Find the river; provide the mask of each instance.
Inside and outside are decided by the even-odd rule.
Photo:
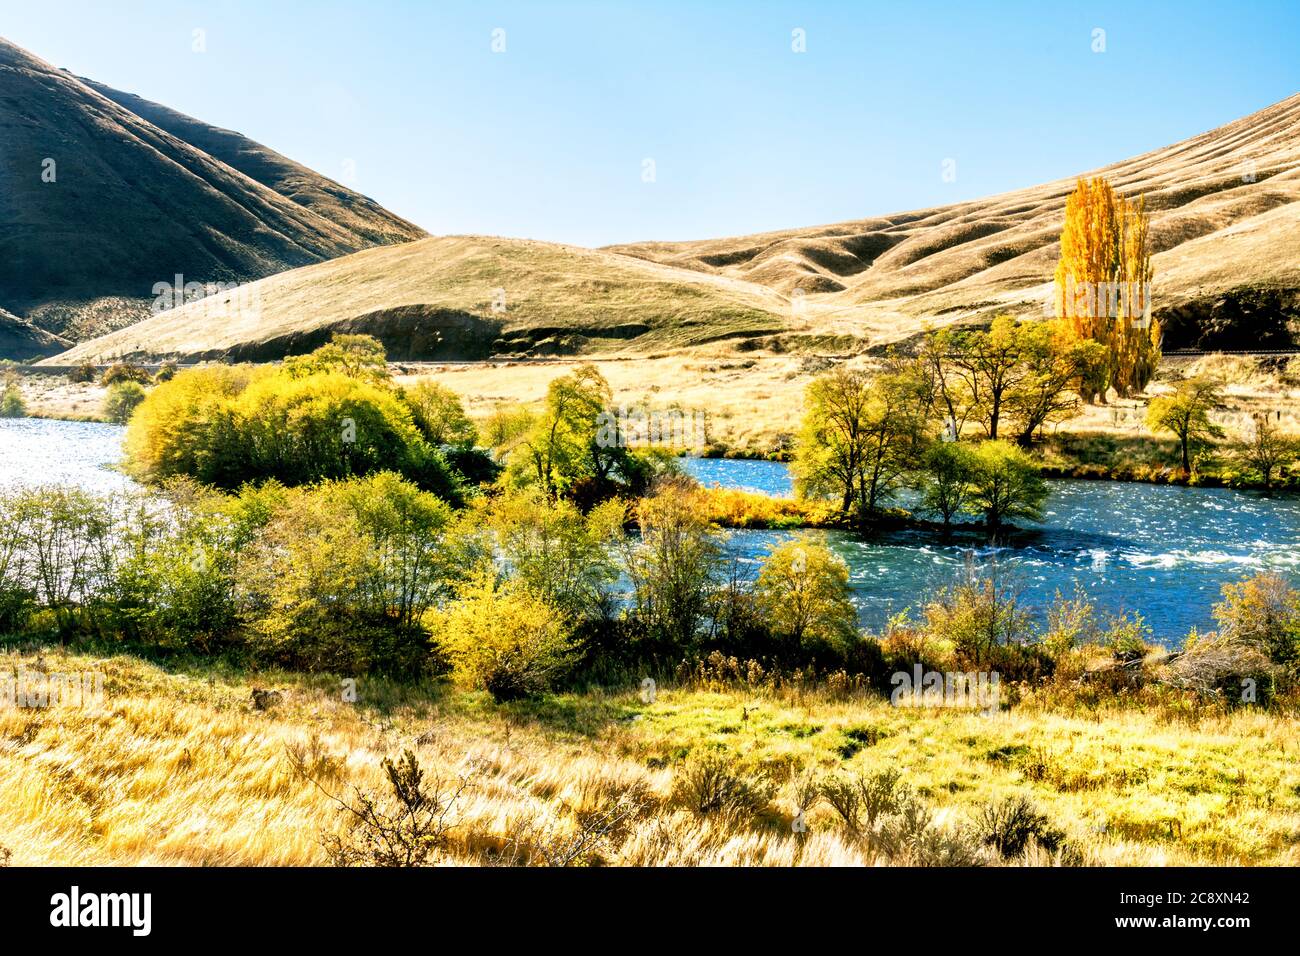
[[[848,564],[862,624],[877,630],[894,614],[909,608],[917,612],[926,595],[953,582],[968,560],[991,566],[1018,590],[1039,619],[1058,591],[1069,598],[1078,587],[1087,592],[1099,609],[1108,614],[1139,612],[1160,641],[1178,645],[1191,628],[1212,629],[1212,611],[1223,585],[1262,570],[1274,570],[1300,581],[1300,499],[1293,495],[1268,498],[1256,492],[1103,481],[1053,480],[1042,522],[1026,526],[1015,547],[991,548],[972,537],[947,544],[932,534],[908,531],[868,540],[849,532],[817,531]],[[780,496],[792,493],[788,469],[778,463],[686,459],[687,470],[704,483],[737,486]],[[731,549],[756,566],[772,545],[794,532],[732,531]]]
[[[1042,523],[1030,526],[1015,547],[992,549],[973,539],[948,544],[922,532],[900,532],[869,541],[847,532],[816,531],[848,564],[863,625],[878,630],[891,615],[909,607],[917,611],[925,596],[952,581],[968,560],[991,563],[1020,589],[1023,598],[1038,614],[1057,592],[1068,595],[1081,586],[1106,613],[1139,612],[1161,641],[1178,644],[1190,629],[1213,627],[1211,610],[1224,584],[1267,568],[1300,580],[1300,497],[1267,498],[1253,492],[1130,483],[1054,480]],[[0,421],[0,485],[70,482],[100,493],[129,488],[133,483],[112,467],[120,458],[124,428],[107,424],[21,419]],[[779,462],[685,459],[685,468],[703,482],[786,496],[792,492],[788,469]],[[730,531],[729,549],[754,569],[770,547],[794,532]]]

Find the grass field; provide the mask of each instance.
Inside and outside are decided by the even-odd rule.
[[[437,859],[451,864],[556,859],[537,850],[562,845],[631,794],[637,809],[574,860],[586,864],[862,864],[899,862],[847,829],[824,800],[807,809],[804,834],[792,826],[809,779],[894,768],[931,814],[924,839],[936,841],[972,823],[986,802],[1026,795],[1079,852],[1074,861],[1092,864],[1300,864],[1300,728],[1295,717],[1247,710],[1230,714],[1189,709],[1178,699],[1152,705],[1063,694],[1053,702],[1028,696],[997,715],[894,707],[877,695],[831,697],[826,691],[661,686],[650,704],[634,686],[496,707],[486,697],[435,685],[412,687],[363,678],[350,704],[333,678],[271,673],[248,676],[209,665],[163,667],[124,655],[105,658],[30,648],[0,657],[0,676],[26,670],[104,673],[104,699],[98,708],[0,709],[0,841],[14,865],[129,864],[298,865],[326,863],[323,836],[345,833],[347,816],[327,794],[385,793],[381,761],[410,748],[427,772],[452,789],[465,774],[470,784],[452,805]],[[764,792],[760,807],[747,814],[701,814],[674,787],[694,755],[720,752]],[[1033,846],[999,863],[1053,863],[1063,859]],[[253,687],[279,690],[281,699],[263,711],[251,703]],[[311,770],[315,783],[293,770],[290,754]]]

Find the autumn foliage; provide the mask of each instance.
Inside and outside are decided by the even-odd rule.
[[[1080,181],[1067,201],[1060,256],[1055,275],[1057,313],[1076,339],[1096,341],[1106,347],[1108,360],[1081,385],[1081,393],[1089,401],[1100,397],[1111,387],[1122,397],[1141,391],[1153,376],[1160,359],[1160,325],[1151,317],[1149,223],[1143,199],[1133,203],[1118,194],[1103,177]]]

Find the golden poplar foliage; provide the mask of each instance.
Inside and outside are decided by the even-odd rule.
[[[1067,201],[1060,256],[1055,275],[1057,314],[1075,339],[1097,341],[1107,348],[1107,361],[1082,384],[1081,391],[1087,400],[1096,399],[1112,386],[1121,397],[1141,391],[1153,376],[1160,359],[1160,326],[1150,315],[1150,283],[1153,273],[1150,261],[1149,222],[1143,198],[1134,203],[1117,194],[1104,178],[1081,180]]]

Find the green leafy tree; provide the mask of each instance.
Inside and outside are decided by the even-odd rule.
[[[1269,414],[1261,413],[1253,416],[1253,427],[1237,448],[1237,455],[1242,464],[1259,474],[1266,491],[1272,489],[1275,479],[1300,457],[1300,439],[1294,435],[1282,432]]]
[[[117,382],[110,386],[104,402],[104,413],[111,422],[123,424],[129,421],[136,408],[143,402],[146,396],[145,388],[136,382],[127,380]]]
[[[788,639],[795,647],[810,649],[827,648],[843,656],[857,637],[857,619],[849,582],[849,570],[845,562],[820,541],[810,536],[803,536],[776,546],[765,561],[757,579],[755,591],[759,611],[773,632]]]
[[[639,502],[635,512],[640,531],[639,538],[627,541],[624,565],[633,587],[633,609],[636,619],[644,626],[656,650],[672,656],[693,650],[710,610],[711,599],[723,565],[722,538],[710,524],[697,490],[681,482],[666,482],[655,495]]]
[[[611,403],[611,393],[607,382],[593,366],[587,365],[550,382],[543,411],[513,443],[507,474],[517,486],[534,484],[552,501],[582,479],[606,477],[609,473],[608,456],[598,443],[601,417]]]
[[[0,418],[18,418],[25,417],[27,413],[26,405],[21,393],[15,384],[6,384],[0,391]]]
[[[997,440],[1007,400],[1025,374],[1022,361],[1023,343],[1016,320],[1012,316],[1002,315],[994,319],[989,330],[946,329],[936,334],[937,348],[943,364],[947,404],[961,412],[956,417],[959,424],[968,421],[978,424],[990,440]]]
[[[282,492],[248,547],[241,552],[238,573],[239,601],[250,619],[252,647],[263,659],[310,669],[357,673],[372,670],[411,674],[428,666],[428,634],[422,623],[432,605],[447,598],[467,578],[471,564],[451,535],[452,516],[447,504],[394,475],[384,473]],[[247,508],[258,509],[262,503],[250,500]]]
[[[411,410],[414,423],[429,443],[435,446],[453,445],[472,446],[477,440],[477,430],[467,415],[459,396],[452,390],[436,382],[425,380],[402,390],[402,398]]]
[[[921,477],[922,505],[926,510],[941,517],[945,528],[951,525],[955,517],[963,511],[970,497],[975,462],[974,453],[968,445],[956,441],[934,442],[927,450],[923,459]]]
[[[1193,451],[1208,446],[1214,439],[1223,437],[1224,430],[1210,420],[1209,413],[1221,403],[1220,383],[1206,377],[1194,377],[1180,382],[1172,395],[1158,395],[1150,401],[1146,418],[1147,427],[1154,432],[1166,431],[1175,435],[1179,443],[1182,469],[1185,474],[1191,473]]]
[[[808,386],[805,404],[806,412],[796,447],[794,470],[797,490],[804,497],[833,497],[839,498],[841,510],[848,513],[855,501],[862,460],[865,454],[868,409],[871,399],[870,377],[865,373],[840,366],[819,376]]]
[[[1031,457],[1015,445],[1000,441],[987,441],[975,448],[972,458],[970,503],[982,513],[990,532],[997,532],[1007,521],[1019,518],[1036,520],[1048,495],[1048,487],[1040,476],[1038,467]]]
[[[614,548],[623,540],[624,502],[617,500],[606,501],[585,515],[569,501],[550,502],[535,489],[501,495],[487,508],[486,523],[494,535],[497,548],[513,577],[575,621],[612,616],[614,605],[611,589],[620,572]]]
[[[1082,403],[1075,388],[1081,380],[1098,375],[1106,360],[1106,348],[1096,341],[1073,339],[1059,323],[1027,322],[1017,328],[1021,369],[1014,386],[1004,397],[1004,414],[1016,424],[1018,444],[1028,448],[1036,431],[1047,422],[1062,420],[1076,415]]]
[[[830,497],[840,500],[843,511],[855,511],[862,520],[880,511],[886,499],[913,470],[924,438],[925,406],[923,399],[924,383],[911,369],[898,369],[871,377],[862,371],[838,368],[814,380],[808,391],[807,408],[796,449],[794,468],[798,492],[805,497]]]

